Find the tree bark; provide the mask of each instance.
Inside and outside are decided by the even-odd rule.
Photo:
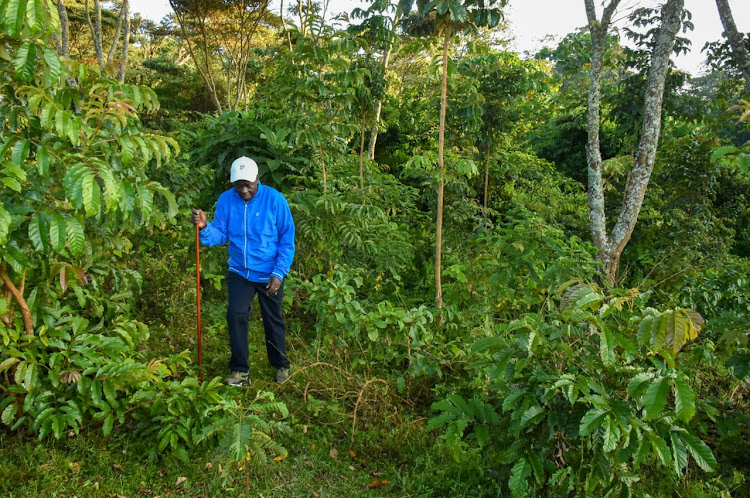
[[[197,56],[189,35],[186,28],[186,20],[183,14],[181,14],[175,3],[170,0],[170,5],[174,11],[190,56],[199,72],[211,96],[212,100],[217,112],[221,114],[223,110],[216,91],[216,87],[211,69],[205,33],[203,29],[200,30],[204,47],[203,53],[204,59],[200,61]],[[204,19],[200,18],[196,22],[202,27]],[[198,13],[197,16],[201,17],[203,13]]]
[[[370,137],[368,147],[368,156],[370,160],[374,160],[374,155],[378,132],[378,128],[382,106],[382,99],[378,99],[376,102],[374,116],[374,122],[371,129]],[[385,80],[386,77],[393,46],[393,41],[390,41],[386,50],[383,56],[382,69],[383,67],[383,77]],[[400,19],[400,11],[398,11],[394,17],[393,24],[395,29]]]
[[[101,9],[101,5],[99,0],[94,0],[94,22],[92,23],[88,5],[88,0],[85,0],[85,6],[87,21],[91,31],[96,55],[99,66],[103,69],[105,66],[103,55],[102,42]]]
[[[362,114],[361,143],[360,142],[359,160],[360,187],[360,189],[364,191],[364,173],[363,169],[364,159],[364,150],[366,127],[366,114],[364,111]]]
[[[728,0],[716,0],[716,3],[724,30],[724,35],[728,40],[732,49],[733,54],[739,66],[746,83],[746,89],[750,90],[750,55],[744,43],[744,36],[738,29],[735,23]]]
[[[127,67],[129,46],[130,32],[129,5],[129,0],[123,0],[122,11],[123,9],[124,26],[123,39],[122,56],[122,60],[119,68],[118,79],[120,83],[124,82]]]
[[[447,87],[448,65],[449,50],[451,31],[451,27],[449,23],[445,29],[443,52],[443,59],[440,110],[438,155],[439,177],[437,204],[436,237],[435,274],[435,282],[436,292],[435,303],[437,308],[441,310],[443,301],[442,296],[442,282],[441,275],[442,253],[442,235],[445,175],[444,150],[445,138],[445,124],[447,104]]]
[[[613,0],[605,9],[601,22],[596,20],[593,0],[585,0],[592,40],[592,57],[590,73],[590,92],[589,96],[587,158],[589,174],[589,210],[593,240],[599,251],[603,275],[610,284],[617,285],[620,257],[634,230],[654,165],[661,126],[661,117],[665,83],[675,39],[681,25],[681,16],[685,0],[668,0],[662,8],[661,23],[657,31],[646,86],[643,123],[639,145],[624,195],[623,202],[616,222],[610,234],[606,230],[601,157],[599,145],[599,112],[601,69],[607,30],[613,13],[619,0]]]
[[[601,94],[600,90],[604,48],[609,25],[620,0],[613,0],[605,7],[601,21],[597,20],[594,0],[585,0],[586,11],[591,37],[592,48],[590,68],[590,83],[588,99],[588,137],[586,149],[588,168],[588,203],[593,242],[602,255],[606,250],[606,220],[602,174],[602,160],[600,150],[599,127]]]
[[[60,40],[61,38],[60,55],[64,57],[69,57],[70,53],[69,38],[70,38],[69,25],[69,19],[67,14],[67,10],[62,0],[57,0],[57,5],[61,26],[61,33]]]
[[[110,64],[112,63],[117,46],[122,30],[123,19],[123,15],[126,11],[124,2],[121,7],[116,26],[114,35],[108,52],[107,59],[107,63]]]

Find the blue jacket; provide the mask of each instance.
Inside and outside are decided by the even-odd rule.
[[[207,246],[221,245],[229,241],[229,270],[239,274],[248,280],[254,282],[267,282],[272,275],[282,280],[289,273],[295,250],[294,241],[295,226],[286,200],[281,193],[270,187],[259,184],[256,195],[246,203],[233,188],[222,193],[218,200],[213,221],[208,223],[200,232],[200,241]]]

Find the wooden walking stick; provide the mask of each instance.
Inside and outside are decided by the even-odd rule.
[[[199,367],[202,366],[202,345],[201,322],[201,297],[200,274],[200,252],[199,229],[197,225],[195,227],[196,262],[197,301],[197,334],[198,356],[198,363]],[[199,376],[201,383],[203,380],[203,373],[201,369],[199,372]]]

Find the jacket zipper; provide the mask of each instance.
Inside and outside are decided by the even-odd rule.
[[[247,202],[245,201],[244,215],[243,220],[244,238],[243,255],[245,268],[247,269],[247,277],[249,280],[249,271],[247,263],[246,246],[247,248]]]

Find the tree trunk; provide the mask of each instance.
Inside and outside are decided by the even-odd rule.
[[[382,106],[382,99],[376,100],[374,122],[371,130],[368,148],[368,156],[370,160],[374,160],[374,155],[378,132],[378,128]],[[393,41],[390,41],[383,57],[382,68],[383,66],[383,78],[385,79],[393,46]],[[395,14],[393,23],[395,28],[400,19],[400,11]]]
[[[70,53],[69,38],[70,38],[69,21],[66,8],[62,0],[58,0],[57,5],[61,26],[61,37],[60,55],[64,57],[69,57]]]
[[[114,35],[108,52],[107,59],[107,63],[110,64],[112,63],[117,46],[122,30],[123,19],[123,15],[126,11],[125,8],[125,4],[123,4],[119,13]]]
[[[118,79],[122,84],[124,81],[127,67],[129,46],[130,32],[129,7],[129,0],[123,0],[122,11],[123,9],[124,29],[123,36],[122,59],[119,69]]]
[[[440,110],[438,155],[439,177],[437,204],[436,239],[435,272],[435,283],[436,291],[435,304],[438,309],[442,309],[442,284],[441,280],[443,212],[445,177],[444,148],[445,138],[445,123],[447,104],[447,86],[448,66],[449,48],[451,32],[451,26],[447,24],[445,34],[443,52],[443,59]]]
[[[97,59],[100,68],[104,69],[105,65],[103,56],[102,41],[101,8],[100,0],[94,0],[94,22],[92,23],[88,6],[88,0],[85,0],[85,7],[87,19],[91,32]]]
[[[205,31],[201,29],[201,34],[204,47],[203,53],[204,57],[202,61],[197,58],[196,53],[185,26],[186,20],[179,13],[178,5],[170,1],[170,5],[175,13],[175,16],[177,20],[190,56],[199,72],[211,96],[212,100],[217,112],[221,114],[223,110],[216,91],[216,87],[211,70],[210,65],[209,54],[206,45],[206,40]],[[202,27],[203,20],[200,19],[196,21]]]
[[[366,114],[364,111],[362,114],[361,143],[360,142],[359,160],[360,187],[364,191],[364,174],[363,170],[364,158],[364,150],[366,127]]]
[[[604,193],[602,175],[602,162],[599,137],[600,105],[601,96],[600,89],[604,49],[608,28],[620,0],[612,0],[604,10],[601,21],[597,20],[594,4],[594,0],[585,0],[586,11],[591,36],[592,50],[590,68],[590,83],[588,99],[588,137],[586,149],[588,168],[588,203],[593,242],[602,255],[606,250],[606,218],[604,206]]]
[[[724,35],[728,40],[732,49],[732,52],[739,66],[746,83],[746,89],[750,91],[750,55],[744,43],[744,37],[735,24],[728,0],[716,0],[716,3],[724,30]]]
[[[654,165],[660,132],[664,87],[675,39],[680,27],[684,0],[668,0],[662,8],[661,23],[655,36],[655,43],[648,75],[644,102],[643,123],[639,145],[618,217],[611,233],[607,236],[599,141],[599,113],[601,66],[607,29],[618,0],[612,0],[605,10],[601,23],[596,21],[593,0],[585,0],[592,40],[591,82],[589,100],[587,158],[589,173],[589,213],[592,226],[593,240],[599,251],[603,275],[610,284],[617,285],[621,255],[634,230]]]

